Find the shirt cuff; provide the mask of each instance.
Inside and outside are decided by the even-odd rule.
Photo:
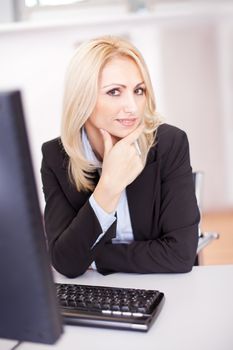
[[[91,269],[93,270],[97,270],[96,264],[94,260],[91,265]]]
[[[104,234],[113,223],[116,219],[115,215],[115,211],[111,213],[107,213],[106,211],[101,208],[94,198],[93,194],[92,194],[89,199],[90,204],[96,215],[101,226],[103,232]]]
[[[92,249],[100,240],[108,229],[113,223],[116,219],[115,215],[115,212],[111,213],[108,213],[103,210],[95,200],[93,195],[91,195],[90,199],[89,197],[89,202],[91,206],[94,211],[97,218],[99,222],[103,232],[101,233],[91,248]]]

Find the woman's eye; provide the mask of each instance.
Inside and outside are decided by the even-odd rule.
[[[145,91],[145,89],[140,87],[141,88],[137,88],[135,91],[136,94],[139,95],[143,95]]]
[[[107,92],[107,94],[111,96],[119,96],[120,94],[120,93],[119,89],[113,89]]]

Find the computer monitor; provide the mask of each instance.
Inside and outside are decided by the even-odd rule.
[[[0,338],[4,338],[52,344],[57,340],[62,331],[62,323],[55,291],[49,257],[47,251],[45,235],[36,187],[25,124],[20,91],[0,92]]]

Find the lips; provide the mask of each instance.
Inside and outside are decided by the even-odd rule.
[[[117,123],[118,121],[121,125],[126,126],[131,126],[135,124],[137,120],[137,118],[124,118],[120,119],[117,119]]]

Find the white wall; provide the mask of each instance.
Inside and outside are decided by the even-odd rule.
[[[14,19],[14,10],[12,0],[8,0],[8,1],[1,0],[0,3],[0,23],[9,22],[13,21]]]
[[[164,114],[167,121],[182,128],[187,131],[190,141],[191,157],[194,170],[201,170],[205,172],[205,183],[203,205],[205,210],[233,207],[233,171],[232,167],[233,151],[232,93],[228,73],[232,71],[233,53],[232,40],[233,34],[232,17],[229,12],[220,16],[210,15],[205,16],[195,15],[169,17],[154,15],[128,15],[113,19],[100,21],[96,20],[86,24],[74,24],[29,26],[19,25],[14,29],[10,28],[0,29],[0,89],[16,87],[22,89],[37,181],[42,203],[41,185],[39,172],[41,159],[40,147],[43,142],[59,135],[59,131],[64,74],[70,57],[77,43],[90,37],[105,34],[127,35],[143,53],[148,64],[157,97],[158,110]],[[231,60],[226,52],[231,49]]]
[[[230,168],[233,162],[233,143],[229,136],[232,128],[225,127],[226,119],[225,103],[220,84],[220,72],[226,68],[221,66],[219,59],[218,27],[219,23],[199,20],[195,21],[180,21],[175,25],[166,26],[161,33],[161,47],[163,76],[163,92],[165,101],[164,112],[170,122],[186,130],[189,136],[193,169],[205,171],[204,184],[203,202],[205,209],[220,209],[232,205],[232,189],[232,172]],[[230,85],[225,89],[230,90]],[[225,65],[226,61],[221,63]],[[226,138],[229,141],[227,145]],[[228,51],[228,47],[224,49]]]

